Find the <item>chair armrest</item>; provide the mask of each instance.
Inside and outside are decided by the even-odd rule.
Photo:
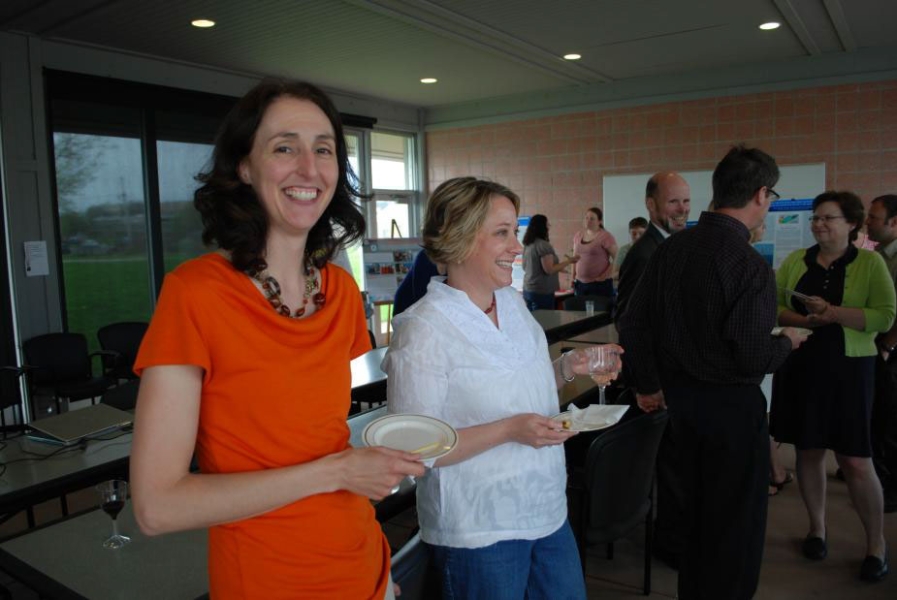
[[[16,366],[8,365],[4,365],[0,366],[0,370],[7,371],[12,371],[16,377],[19,377],[31,370],[35,368],[29,365]]]
[[[101,359],[101,364],[104,375],[114,368],[118,364],[122,357],[121,353],[110,350],[100,350],[90,353],[88,356],[90,360],[91,368],[91,372],[93,372],[93,358],[98,357]]]

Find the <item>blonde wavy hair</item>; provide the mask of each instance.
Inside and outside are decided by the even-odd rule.
[[[463,262],[473,251],[477,233],[485,221],[491,204],[491,199],[496,196],[503,196],[510,199],[519,215],[520,200],[517,194],[501,184],[472,177],[459,177],[445,181],[436,188],[430,197],[428,202],[422,231],[423,247],[430,259],[438,265],[444,265]]]

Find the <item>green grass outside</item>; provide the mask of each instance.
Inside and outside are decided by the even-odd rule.
[[[149,265],[145,256],[101,257],[79,257],[63,256],[63,265],[68,331],[84,334],[87,338],[91,352],[100,349],[96,334],[97,330],[107,324],[123,321],[148,321],[152,313],[152,295],[149,276]],[[363,274],[360,246],[355,251],[349,251],[349,258],[354,273]],[[166,255],[165,262],[168,271],[190,257]]]
[[[149,267],[146,256],[122,257],[87,258],[83,257],[63,257],[63,265],[68,331],[82,333],[87,337],[91,352],[100,348],[96,333],[99,328],[110,323],[125,321],[148,321],[152,312],[152,293],[149,276]],[[179,264],[180,260],[170,260],[174,257],[167,257],[167,264]]]

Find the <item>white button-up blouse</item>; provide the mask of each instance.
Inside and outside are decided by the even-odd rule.
[[[381,367],[387,374],[389,413],[417,413],[440,419],[459,429],[489,423],[521,413],[556,414],[559,408],[555,377],[544,332],[530,314],[518,292],[509,287],[495,291],[499,328],[462,292],[446,285],[443,278],[433,278],[424,297],[394,320],[395,333]],[[475,549],[508,539],[537,539],[555,532],[567,518],[565,457],[561,445],[538,449],[510,441],[455,465],[430,469],[418,482],[417,501],[422,540],[431,544]]]

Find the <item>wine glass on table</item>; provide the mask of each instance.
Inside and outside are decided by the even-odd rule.
[[[103,544],[104,548],[114,549],[118,549],[131,542],[130,537],[120,534],[118,530],[117,521],[117,517],[125,505],[128,493],[128,482],[121,480],[110,480],[97,485],[96,488],[101,497],[101,507],[112,519],[112,534]]]
[[[587,350],[589,358],[588,368],[590,376],[598,386],[600,395],[599,402],[602,406],[606,404],[605,393],[605,389],[610,382],[616,379],[620,366],[620,354],[615,347],[608,345],[597,345],[595,346],[590,346]]]

